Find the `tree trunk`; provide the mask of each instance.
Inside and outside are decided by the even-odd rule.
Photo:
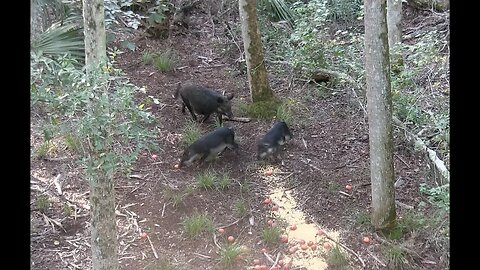
[[[83,13],[84,25],[85,47],[85,62],[88,72],[89,72],[98,67],[99,63],[106,60],[106,39],[104,11],[104,0],[83,0]]]
[[[30,36],[30,42],[31,42],[37,38],[39,34],[43,33],[43,24],[41,15],[42,13],[41,6],[37,4],[36,4],[31,0],[30,3],[31,11],[30,9],[30,14],[31,16],[30,21],[31,25],[30,30],[31,35]]]
[[[403,62],[401,50],[400,52],[399,48],[399,44],[401,44],[401,37],[402,32],[401,28],[402,8],[402,0],[387,0],[387,16],[388,36],[388,40],[390,55],[390,62],[392,66],[401,66]]]
[[[261,38],[257,23],[256,0],[239,0],[239,10],[244,47],[247,69],[249,86],[251,97],[253,102],[269,100],[273,98],[273,94],[269,86],[268,78],[264,60]]]
[[[437,11],[441,12],[445,11],[449,9],[449,0],[407,0],[407,2],[411,5],[419,8],[423,8],[430,9],[432,8]]]
[[[94,270],[114,270],[118,269],[117,247],[117,235],[115,209],[115,196],[113,180],[113,173],[109,172],[99,153],[90,153],[90,158],[92,162],[100,164],[88,164],[87,175],[90,185],[90,200],[92,212],[91,227],[91,236],[92,262]],[[85,34],[85,58],[88,75],[101,74],[100,79],[107,79],[104,71],[100,68],[100,64],[106,62],[106,40],[104,14],[104,0],[83,0],[84,36]],[[95,105],[93,102],[91,110],[95,110]],[[98,85],[102,85],[101,81]]]
[[[387,229],[394,225],[396,217],[394,179],[393,152],[392,119],[392,104],[390,78],[390,69],[388,40],[386,16],[386,0],[364,0],[365,16],[365,62],[367,93],[367,108],[369,128],[370,165],[372,196],[372,225],[377,229]]]
[[[113,176],[108,173],[102,168],[99,168],[96,173],[91,176],[89,180],[90,186],[90,202],[92,211],[91,230],[91,236],[92,262],[94,270],[114,270],[118,269],[117,247],[117,234],[115,208],[115,197]]]

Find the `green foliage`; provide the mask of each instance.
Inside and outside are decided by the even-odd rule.
[[[50,207],[50,202],[48,196],[44,195],[40,195],[36,198],[35,202],[36,206],[37,207],[39,211],[44,212]]]
[[[371,218],[369,213],[365,211],[363,211],[358,213],[357,213],[355,217],[355,224],[357,224],[359,226],[370,226],[371,222]]]
[[[356,21],[358,17],[363,17],[363,0],[327,0],[328,15],[328,19],[336,22],[345,23]]]
[[[279,243],[282,230],[278,227],[274,226],[270,226],[264,228],[261,233],[262,233],[262,237],[266,245],[271,246],[273,246]]]
[[[145,65],[153,64],[154,59],[155,55],[155,54],[151,52],[146,50],[142,54],[141,60],[142,58],[142,63]]]
[[[48,154],[55,149],[55,145],[50,141],[44,141],[35,151],[36,157],[41,159],[47,157]]]
[[[346,253],[342,251],[338,245],[335,245],[334,247],[329,250],[328,250],[326,258],[328,265],[334,269],[341,269],[345,268],[348,264],[348,258]]]
[[[92,73],[88,78],[82,69],[78,69],[78,61],[66,55],[55,60],[33,54],[31,66],[31,108],[42,112],[43,121],[51,126],[54,133],[63,136],[70,134],[75,134],[75,146],[82,158],[80,162],[86,169],[88,179],[95,179],[96,173],[105,173],[110,177],[115,172],[128,171],[142,149],[156,149],[153,138],[155,138],[153,131],[146,129],[155,122],[152,114],[136,104],[134,100],[134,93],[140,90],[126,79],[121,70],[113,69],[111,65],[105,64],[102,68],[103,72]]]
[[[443,94],[449,90],[449,54],[442,51],[449,47],[448,40],[443,34],[436,31],[430,31],[423,34],[417,38],[415,43],[407,44],[403,44],[397,48],[404,56],[403,67],[400,72],[392,73],[391,78],[394,110],[394,114],[402,121],[406,123],[408,127],[413,133],[417,133],[421,139],[423,139],[428,146],[439,151],[445,157],[449,157],[449,134],[450,130],[449,115],[449,98]]]
[[[427,195],[428,197],[429,202],[441,209],[449,211],[450,207],[450,193],[449,184],[441,186],[433,187],[428,187],[426,183],[421,183],[419,188],[420,192]]]
[[[74,207],[68,204],[69,203],[64,203],[63,207],[63,211],[66,216],[71,216],[74,212],[75,211]]]
[[[206,190],[211,189],[213,189],[217,180],[217,177],[215,173],[210,171],[198,175],[197,178],[196,176],[198,186]]]
[[[277,120],[286,122],[287,125],[290,126],[294,123],[294,114],[295,108],[299,106],[298,102],[294,99],[292,98],[286,99],[288,100],[283,101],[281,105],[277,108],[277,111],[276,116]]]
[[[408,262],[406,258],[406,252],[400,246],[396,245],[389,245],[384,248],[384,249],[383,253],[387,260],[387,264],[390,269],[407,269],[409,268],[404,268],[407,266]]]
[[[295,15],[293,11],[289,6],[288,2],[284,0],[264,0],[259,2],[259,9],[265,11],[270,19],[274,21],[283,21],[287,22],[292,29],[295,25]]]
[[[184,191],[174,190],[171,188],[169,188],[168,187],[164,189],[163,194],[165,200],[170,201],[175,208],[181,205],[185,205],[185,203],[184,199],[193,192],[191,191],[193,190],[187,189]]]
[[[272,100],[255,102],[248,105],[247,110],[247,114],[251,117],[253,117],[263,119],[271,119],[277,115],[277,110],[280,105],[281,105],[281,101],[274,99]]]
[[[238,199],[234,204],[234,212],[237,217],[243,217],[247,215],[249,211],[249,208],[247,202],[243,199]]]
[[[213,220],[206,214],[205,214],[196,213],[191,216],[186,218],[182,221],[183,231],[186,237],[192,239],[198,238],[202,233],[209,233],[213,232],[214,227],[213,224]]]
[[[171,71],[173,70],[178,60],[176,55],[171,49],[167,49],[167,50],[157,53],[153,56],[153,66],[158,70],[162,72],[166,72]]]
[[[230,176],[227,174],[223,174],[218,181],[218,187],[220,190],[224,190],[228,189],[231,185],[232,182]]]
[[[327,189],[331,192],[336,192],[341,189],[341,184],[336,181],[330,181],[329,180]]]
[[[185,146],[191,145],[193,143],[201,137],[201,129],[199,123],[196,122],[192,120],[188,120],[190,121],[187,121],[183,129],[181,143]]]
[[[66,145],[68,149],[74,153],[80,153],[81,151],[81,143],[79,139],[76,135],[72,134],[67,134],[64,136],[64,140]]]
[[[223,268],[221,269],[223,269],[235,266],[237,259],[238,255],[242,255],[245,253],[245,249],[240,245],[235,243],[236,244],[227,245],[226,247],[222,247],[219,252],[220,260],[219,258],[219,263]]]
[[[60,23],[55,23],[48,28],[45,32],[39,34],[31,44],[31,50],[34,54],[54,57],[66,55],[67,54],[81,61],[84,57],[84,45],[83,28],[75,23],[66,23],[62,22]]]

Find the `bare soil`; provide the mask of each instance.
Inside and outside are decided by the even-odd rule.
[[[240,147],[237,151],[225,151],[216,161],[181,169],[174,168],[183,150],[180,140],[184,126],[191,117],[188,113],[182,115],[179,102],[171,98],[178,82],[192,81],[235,95],[234,101],[249,101],[247,76],[238,71],[237,64],[221,55],[212,35],[210,21],[205,13],[194,10],[191,17],[198,21],[189,29],[163,40],[142,39],[137,42],[138,49],[134,52],[127,50],[117,57],[117,67],[122,68],[133,83],[146,88],[146,93],[138,93],[138,101],[148,100],[151,95],[159,100],[160,104],[151,104],[151,110],[158,121],[158,136],[156,140],[161,150],[140,155],[131,175],[115,178],[120,269],[160,269],[159,262],[163,258],[182,269],[227,269],[219,264],[219,246],[227,246],[226,235],[231,235],[249,251],[231,269],[252,269],[254,257],[271,266],[267,257],[275,260],[278,253],[287,254],[288,244],[269,247],[267,256],[260,251],[264,246],[261,232],[270,218],[288,234],[289,213],[302,213],[304,219],[297,224],[313,224],[337,237],[332,237],[355,253],[346,251],[349,259],[349,269],[362,269],[362,259],[366,269],[384,269],[385,258],[381,252],[380,246],[385,239],[366,225],[359,224],[360,217],[369,215],[371,200],[368,131],[365,115],[349,89],[333,89],[325,95],[315,95],[313,86],[301,81],[292,81],[280,75],[270,74],[270,82],[275,95],[283,99],[294,98],[298,103],[291,128],[294,138],[283,147],[280,160],[269,162],[258,162],[255,157],[257,140],[271,127],[273,120],[252,119],[249,123],[227,121],[225,125],[233,127]],[[31,210],[31,269],[91,269],[89,223],[88,186],[73,157],[61,149],[49,153],[49,159],[36,159],[32,151],[43,140],[37,129],[37,117],[32,113]],[[406,205],[416,207],[426,197],[419,193],[419,183],[430,180],[429,171],[422,153],[413,152],[396,131],[394,160],[396,178],[404,182],[396,191],[396,199]],[[229,174],[233,184],[226,190],[206,190],[196,187],[183,200],[183,204],[174,206],[164,190],[173,190],[180,193],[196,183],[195,177],[207,170]],[[425,245],[422,238],[412,236],[409,248],[415,250],[418,256],[409,257],[411,269],[445,269],[445,253]],[[205,234],[196,239],[187,239],[182,232],[181,221],[195,212],[206,213],[212,217],[216,228],[225,226],[226,234]],[[176,71],[163,73],[140,61],[145,50],[159,51],[171,46],[179,57]],[[285,256],[286,261],[292,259],[292,269],[322,269],[326,267],[302,262],[302,257],[325,259],[324,238],[312,235],[319,245],[317,250]],[[234,205],[240,198],[248,202],[249,214],[242,218],[236,215]],[[39,211],[37,202],[40,195],[49,197],[50,206],[44,211]],[[281,211],[273,211],[263,201],[270,196],[280,207]],[[201,126],[204,133],[214,128],[213,116]],[[53,179],[60,174],[63,195],[58,194]],[[361,241],[364,236],[370,237],[371,241],[368,245]],[[401,217],[406,209],[398,206],[397,213]],[[234,105],[234,114],[241,117],[239,107]],[[353,186],[351,191],[345,189],[347,183]],[[60,156],[72,159],[51,160]],[[287,202],[296,204],[288,210]],[[147,232],[148,238],[140,237],[143,232]],[[72,206],[73,212],[67,210],[66,205]],[[270,169],[273,175],[264,175]]]

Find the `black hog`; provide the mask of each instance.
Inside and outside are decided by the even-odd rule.
[[[271,156],[277,153],[279,146],[284,144],[293,137],[286,123],[282,121],[277,121],[272,127],[257,144],[257,159],[262,159],[268,156]]]
[[[233,118],[233,114],[231,108],[231,99],[235,96],[232,94],[225,96],[222,95],[213,90],[203,86],[192,84],[187,84],[183,86],[179,84],[173,97],[176,99],[180,96],[182,100],[182,113],[185,113],[185,107],[187,107],[191,114],[193,119],[197,121],[196,113],[204,116],[201,122],[205,122],[212,113],[216,113],[218,118],[219,124],[222,125],[222,115],[225,115],[229,118]]]
[[[192,144],[186,148],[180,160],[178,167],[181,167],[185,165],[189,165],[198,159],[200,164],[201,163],[206,160],[208,161],[215,158],[227,148],[232,149],[238,148],[238,144],[235,142],[234,133],[233,129],[225,127],[220,127],[206,134],[200,138]]]

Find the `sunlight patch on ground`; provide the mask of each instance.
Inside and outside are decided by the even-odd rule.
[[[304,240],[307,244],[310,240],[318,246],[314,251],[310,247],[304,251],[300,248],[292,254],[285,254],[285,262],[292,261],[292,267],[303,267],[308,270],[319,270],[326,269],[328,265],[324,257],[327,251],[323,246],[324,242],[329,241],[332,248],[335,244],[324,236],[318,236],[317,232],[319,228],[315,223],[306,224],[306,215],[301,211],[297,209],[297,203],[292,194],[292,190],[287,190],[282,185],[283,181],[274,181],[279,185],[270,191],[270,197],[273,203],[277,204],[279,208],[275,215],[280,219],[284,220],[288,225],[284,228],[289,240],[289,247],[294,246],[299,247],[299,241]],[[262,176],[266,180],[280,180],[284,177],[290,175],[275,167],[269,166],[259,170]],[[327,235],[336,241],[339,241],[339,232],[325,229],[320,227]],[[296,230],[291,230],[290,225],[296,225]]]

